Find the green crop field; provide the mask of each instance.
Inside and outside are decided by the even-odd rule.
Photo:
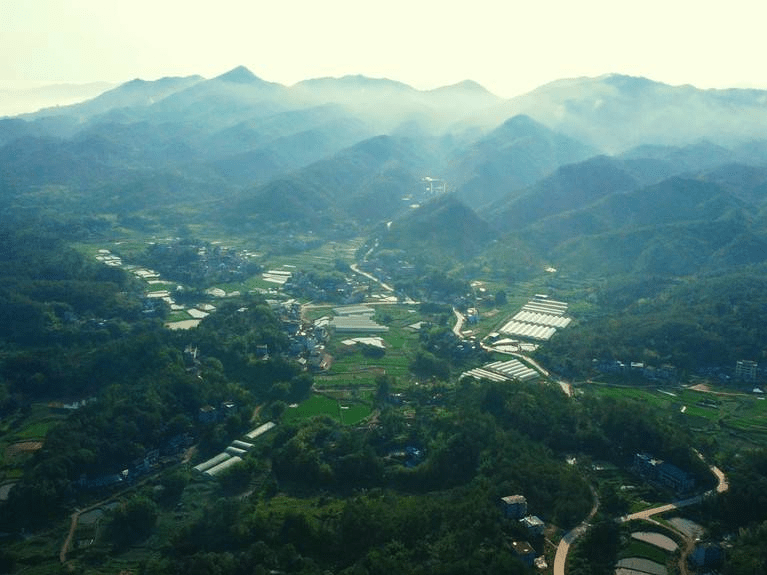
[[[15,434],[17,439],[21,440],[26,439],[43,439],[52,425],[56,422],[52,420],[46,420],[44,421],[38,421],[24,426],[20,431]]]
[[[169,313],[166,319],[167,322],[185,321],[186,320],[192,319],[190,315],[185,311],[176,311]]]
[[[297,406],[298,407],[288,408],[283,417],[287,421],[307,419],[319,415],[327,415],[336,419],[345,425],[352,425],[357,423],[366,418],[372,411],[371,407],[362,403],[347,401],[341,401],[327,397],[323,395],[315,394]]]
[[[655,546],[645,542],[634,539],[631,539],[629,544],[619,553],[619,558],[638,557],[654,561],[665,566],[669,559],[669,554],[665,551]]]

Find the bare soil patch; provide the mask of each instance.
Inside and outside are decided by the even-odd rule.
[[[40,441],[21,441],[13,444],[7,447],[4,455],[9,458],[28,453],[32,453],[42,448],[44,442]]]

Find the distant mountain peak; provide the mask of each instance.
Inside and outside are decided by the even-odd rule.
[[[386,78],[375,78],[359,74],[347,75],[339,77],[323,77],[310,79],[299,82],[296,86],[311,88],[320,87],[348,89],[385,88],[394,88],[404,90],[413,90],[412,87],[404,83]]]
[[[244,84],[261,83],[263,81],[250,71],[247,67],[240,65],[227,72],[216,77],[214,80],[224,81],[226,82]]]
[[[645,89],[652,87],[663,86],[663,84],[641,76],[633,76],[614,73],[597,78],[606,84],[608,84],[620,89],[635,91]]]
[[[502,125],[509,126],[543,126],[542,124],[536,121],[526,114],[517,114],[507,119]]]
[[[472,80],[467,79],[457,83],[437,88],[433,91],[454,91],[471,92],[485,94],[492,94],[484,86]]]
[[[529,136],[539,134],[549,134],[553,132],[546,126],[535,120],[528,115],[524,114],[518,114],[508,119],[494,131],[499,134],[508,135],[513,134],[517,136]]]

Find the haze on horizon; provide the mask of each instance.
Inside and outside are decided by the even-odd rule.
[[[0,92],[47,84],[102,82],[120,83],[136,78],[151,80],[166,76],[200,75],[211,78],[241,64],[263,79],[288,85],[310,78],[356,74],[394,79],[424,90],[472,79],[501,97],[513,97],[556,79],[619,73],[640,76],[671,84],[692,84],[700,88],[767,87],[758,65],[764,46],[760,15],[765,9],[745,0],[733,0],[725,9],[685,0],[672,3],[650,0],[637,9],[605,0],[513,4],[487,0],[477,0],[468,7],[449,6],[433,0],[414,2],[395,0],[380,8],[348,0],[331,0],[321,3],[291,0],[266,6],[241,0],[225,0],[211,8],[170,0],[159,3],[142,0],[126,3],[113,0],[37,0],[24,3],[0,0],[4,28],[0,40]]]

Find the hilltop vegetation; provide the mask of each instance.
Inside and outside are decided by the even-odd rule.
[[[601,310],[597,316],[577,326],[550,344],[541,354],[542,360],[572,375],[590,374],[593,359],[645,362],[654,366],[672,364],[691,374],[699,373],[705,368],[734,365],[737,360],[747,358],[763,359],[767,338],[761,319],[766,307],[764,266],[735,272],[708,274],[699,280],[679,281],[656,275],[640,281],[635,280],[613,281],[593,295]]]

